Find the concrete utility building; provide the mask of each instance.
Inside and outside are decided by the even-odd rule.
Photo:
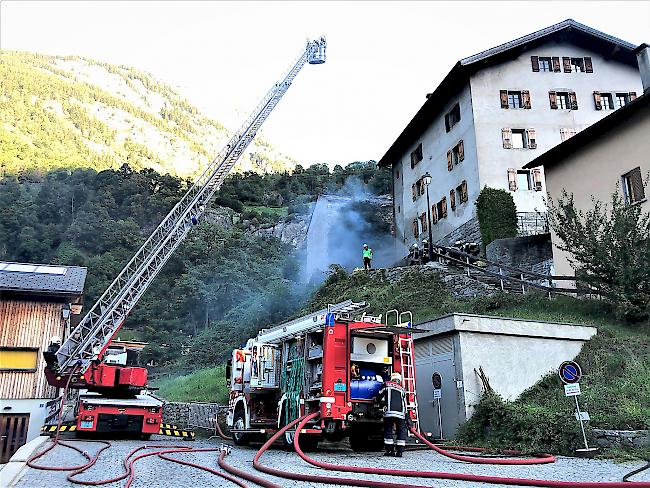
[[[644,89],[644,94],[629,104],[597,122],[574,137],[559,145],[524,166],[532,170],[540,166],[545,170],[548,195],[556,202],[564,190],[573,195],[576,208],[585,211],[593,207],[592,198],[608,204],[617,187],[626,203],[641,206],[643,212],[650,211],[647,192],[644,183],[650,175],[650,91],[650,47],[644,43],[637,50]],[[557,236],[551,231],[554,265],[557,273],[563,275],[574,275],[575,271],[571,265],[569,253],[560,249]]]
[[[523,168],[528,162],[636,98],[642,87],[633,45],[570,19],[459,61],[443,80],[379,161],[379,167],[392,167],[395,229],[396,240],[408,246],[428,236],[426,186],[423,177],[428,172],[432,177],[429,191],[433,241],[448,245],[458,239],[479,240],[475,203],[481,189],[486,186],[511,191],[522,221],[545,210],[544,198],[546,185],[543,170]],[[548,231],[543,225],[539,233]]]
[[[441,420],[444,437],[449,438],[455,434],[457,427],[470,418],[483,390],[483,384],[477,372],[481,369],[489,379],[490,386],[506,400],[513,400],[547,374],[557,370],[562,361],[574,359],[579,353],[584,343],[596,334],[596,328],[576,325],[455,313],[417,325],[417,329],[425,329],[431,332],[416,334],[414,347],[417,395],[421,427],[424,431],[433,433],[434,437],[440,438],[439,424]],[[440,399],[434,402],[433,373],[438,372],[441,377]],[[439,418],[437,404],[439,400],[441,408]]]
[[[0,462],[6,462],[20,446],[39,435],[41,427],[49,411],[56,408],[57,389],[48,385],[43,371],[46,364],[41,353],[49,347],[51,336],[63,337],[72,325],[76,315],[81,313],[83,292],[86,276],[86,268],[66,266],[0,262]]]

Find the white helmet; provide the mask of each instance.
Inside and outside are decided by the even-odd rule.
[[[397,372],[393,372],[391,375],[391,381],[397,381],[401,383],[402,379],[402,378],[401,374]]]
[[[54,344],[58,344],[60,345],[62,341],[60,336],[53,336],[50,342]]]

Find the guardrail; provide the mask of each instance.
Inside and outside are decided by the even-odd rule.
[[[532,288],[546,292],[551,297],[553,293],[557,294],[580,295],[592,297],[601,297],[602,293],[595,288],[578,286],[581,280],[573,276],[545,275],[491,261],[484,258],[466,253],[457,249],[443,246],[434,246],[433,254],[440,260],[450,262],[465,268],[468,276],[472,277],[471,271],[500,280],[499,285],[502,291],[506,291],[505,283],[514,284],[521,287],[521,293],[524,294]],[[555,281],[572,281],[576,283],[575,287],[568,288],[555,286]],[[486,266],[479,266],[473,263],[483,262]]]

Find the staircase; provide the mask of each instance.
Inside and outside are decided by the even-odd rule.
[[[600,296],[599,291],[580,283],[576,277],[568,276],[545,275],[491,261],[484,258],[468,254],[456,249],[443,246],[436,246],[433,253],[433,257],[446,266],[448,274],[463,274],[469,278],[487,285],[496,290],[511,294],[544,293],[550,298],[555,294],[563,294],[575,296]],[[571,281],[575,283],[575,287],[558,286],[556,282]]]

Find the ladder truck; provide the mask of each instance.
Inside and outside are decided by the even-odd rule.
[[[336,442],[348,437],[354,451],[380,450],[383,446],[382,409],[377,400],[378,391],[393,372],[401,372],[406,393],[407,413],[419,431],[418,409],[415,385],[415,370],[412,334],[420,331],[412,327],[412,313],[390,310],[383,318],[360,314],[367,305],[348,300],[260,332],[242,348],[233,350],[231,361],[227,366],[226,374],[230,392],[226,423],[230,427],[235,445],[245,445],[253,441],[261,441],[296,418],[319,411],[320,417],[300,434],[301,449],[314,449],[322,438]],[[283,439],[285,446],[292,447],[295,431],[287,431]]]
[[[126,431],[138,433],[144,438],[159,432],[162,419],[162,402],[147,393],[147,369],[139,367],[130,367],[106,351],[131,311],[168,260],[193,227],[197,224],[210,200],[270,114],[305,64],[323,64],[326,59],[326,39],[309,40],[279,82],[275,83],[247,119],[182,198],[167,215],[84,317],[65,339],[56,353],[56,361],[45,369],[46,380],[55,387],[85,390],[75,408],[77,433]]]

